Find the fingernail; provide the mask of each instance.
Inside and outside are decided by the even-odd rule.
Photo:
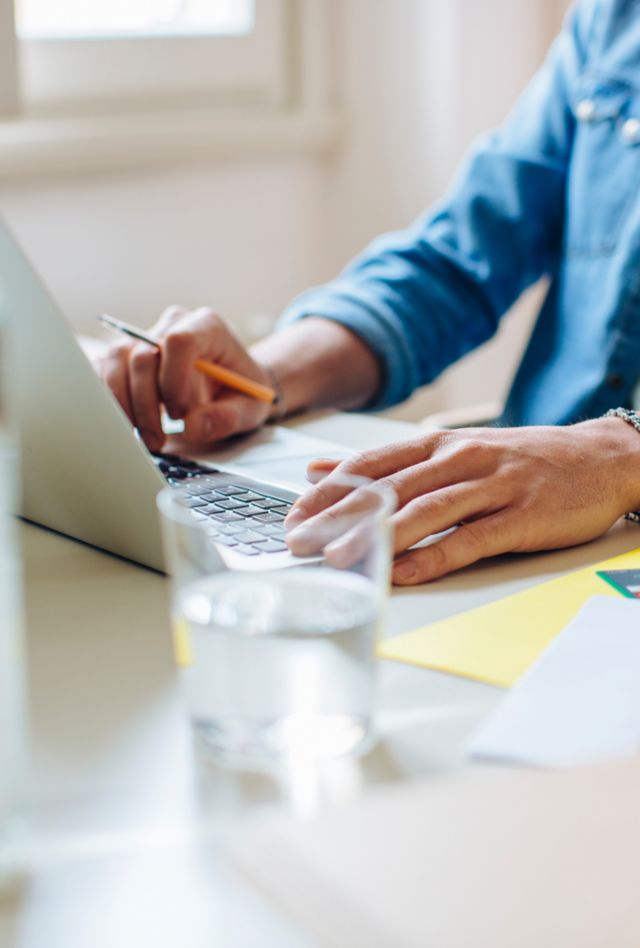
[[[294,509],[289,512],[285,518],[284,523],[286,530],[292,530],[299,524],[303,522],[304,518],[303,514],[300,510]]]
[[[306,555],[317,550],[318,546],[317,542],[317,538],[312,530],[305,525],[302,525],[287,533],[286,541],[292,552],[298,555]]]
[[[404,582],[413,580],[417,578],[418,572],[416,565],[411,562],[404,562],[395,566],[393,570],[393,578]]]
[[[310,462],[307,467],[306,477],[309,482],[314,485],[328,475],[336,467],[336,462],[330,459],[318,458]]]
[[[311,532],[307,525],[303,524],[302,525],[296,526],[288,531],[288,539],[298,540],[307,538]]]
[[[332,566],[342,568],[352,564],[355,558],[353,554],[352,544],[346,538],[342,537],[333,541],[326,546],[324,550],[325,556]]]
[[[306,477],[307,481],[313,485],[318,483],[327,476],[329,472],[323,469],[316,469],[308,469],[306,473]]]

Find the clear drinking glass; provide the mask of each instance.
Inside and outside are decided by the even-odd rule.
[[[331,757],[366,751],[374,742],[375,679],[375,647],[388,595],[391,552],[390,519],[396,500],[393,490],[363,478],[337,477],[331,481],[331,515],[307,521],[306,557],[291,557],[290,565],[276,569],[270,567],[269,554],[247,560],[245,568],[238,568],[237,557],[230,569],[201,522],[195,521],[179,490],[167,488],[159,495],[164,544],[172,580],[172,614],[177,660],[193,725],[217,755],[229,761],[255,764]]]

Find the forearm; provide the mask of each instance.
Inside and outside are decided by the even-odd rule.
[[[329,407],[352,409],[362,407],[374,398],[382,383],[382,371],[378,359],[371,350],[357,335],[336,322],[322,318],[308,317],[282,329],[255,344],[250,351],[253,358],[274,373],[282,389],[282,405],[275,408],[274,415],[289,414],[312,408]]]

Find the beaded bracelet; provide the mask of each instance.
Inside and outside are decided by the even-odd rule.
[[[632,426],[640,433],[640,415],[634,411],[621,407],[608,410],[603,417],[617,417],[623,420]],[[631,511],[625,514],[625,519],[629,520],[640,525],[640,511]]]

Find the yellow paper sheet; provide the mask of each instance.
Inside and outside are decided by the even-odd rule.
[[[380,644],[378,651],[380,657],[395,660],[471,678],[509,688],[529,667],[543,650],[574,616],[582,605],[593,595],[621,595],[595,574],[599,570],[640,568],[640,548],[507,597],[388,640]]]

